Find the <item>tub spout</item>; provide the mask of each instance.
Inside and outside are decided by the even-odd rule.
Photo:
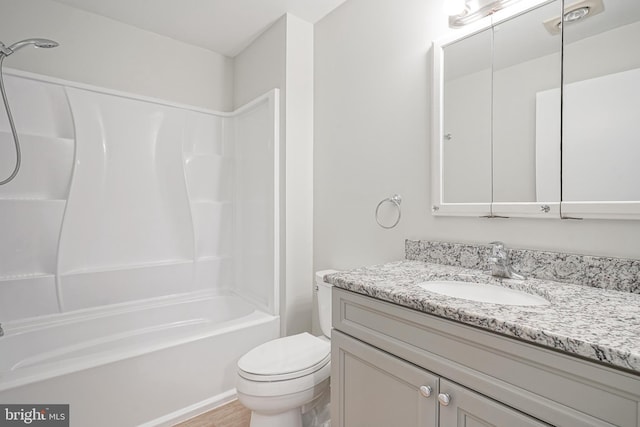
[[[4,331],[2,327],[2,324],[0,324],[0,337],[4,336]]]

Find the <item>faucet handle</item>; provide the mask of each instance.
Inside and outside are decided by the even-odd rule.
[[[495,255],[493,256],[488,257],[487,261],[489,265],[497,265],[503,262],[504,260],[505,259]]]
[[[493,256],[506,257],[506,249],[504,243],[500,241],[495,241],[490,243],[491,246],[492,244],[492,252]]]

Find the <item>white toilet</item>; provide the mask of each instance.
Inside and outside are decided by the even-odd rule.
[[[252,349],[238,360],[237,392],[239,401],[252,412],[250,427],[313,427],[331,424],[317,421],[318,417],[305,415],[321,401],[329,402],[330,364],[331,296],[331,285],[322,281],[325,274],[333,273],[333,270],[316,272],[318,311],[321,328],[324,336],[318,337],[305,333],[273,340]]]

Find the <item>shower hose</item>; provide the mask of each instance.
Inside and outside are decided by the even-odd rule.
[[[20,168],[21,162],[21,153],[20,146],[17,133],[11,112],[6,93],[3,79],[2,74],[2,66],[5,55],[0,53],[0,90],[3,100],[7,116],[13,137],[16,155],[16,159],[15,166],[13,171],[8,178],[0,181],[0,185],[4,185],[8,183],[14,179],[18,172]]]

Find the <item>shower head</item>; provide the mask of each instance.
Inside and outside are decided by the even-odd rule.
[[[7,47],[0,42],[0,53],[4,54],[5,56],[9,56],[17,50],[29,45],[33,45],[38,48],[53,48],[58,46],[59,44],[53,40],[37,38],[31,38],[33,39],[28,39],[17,42]]]

